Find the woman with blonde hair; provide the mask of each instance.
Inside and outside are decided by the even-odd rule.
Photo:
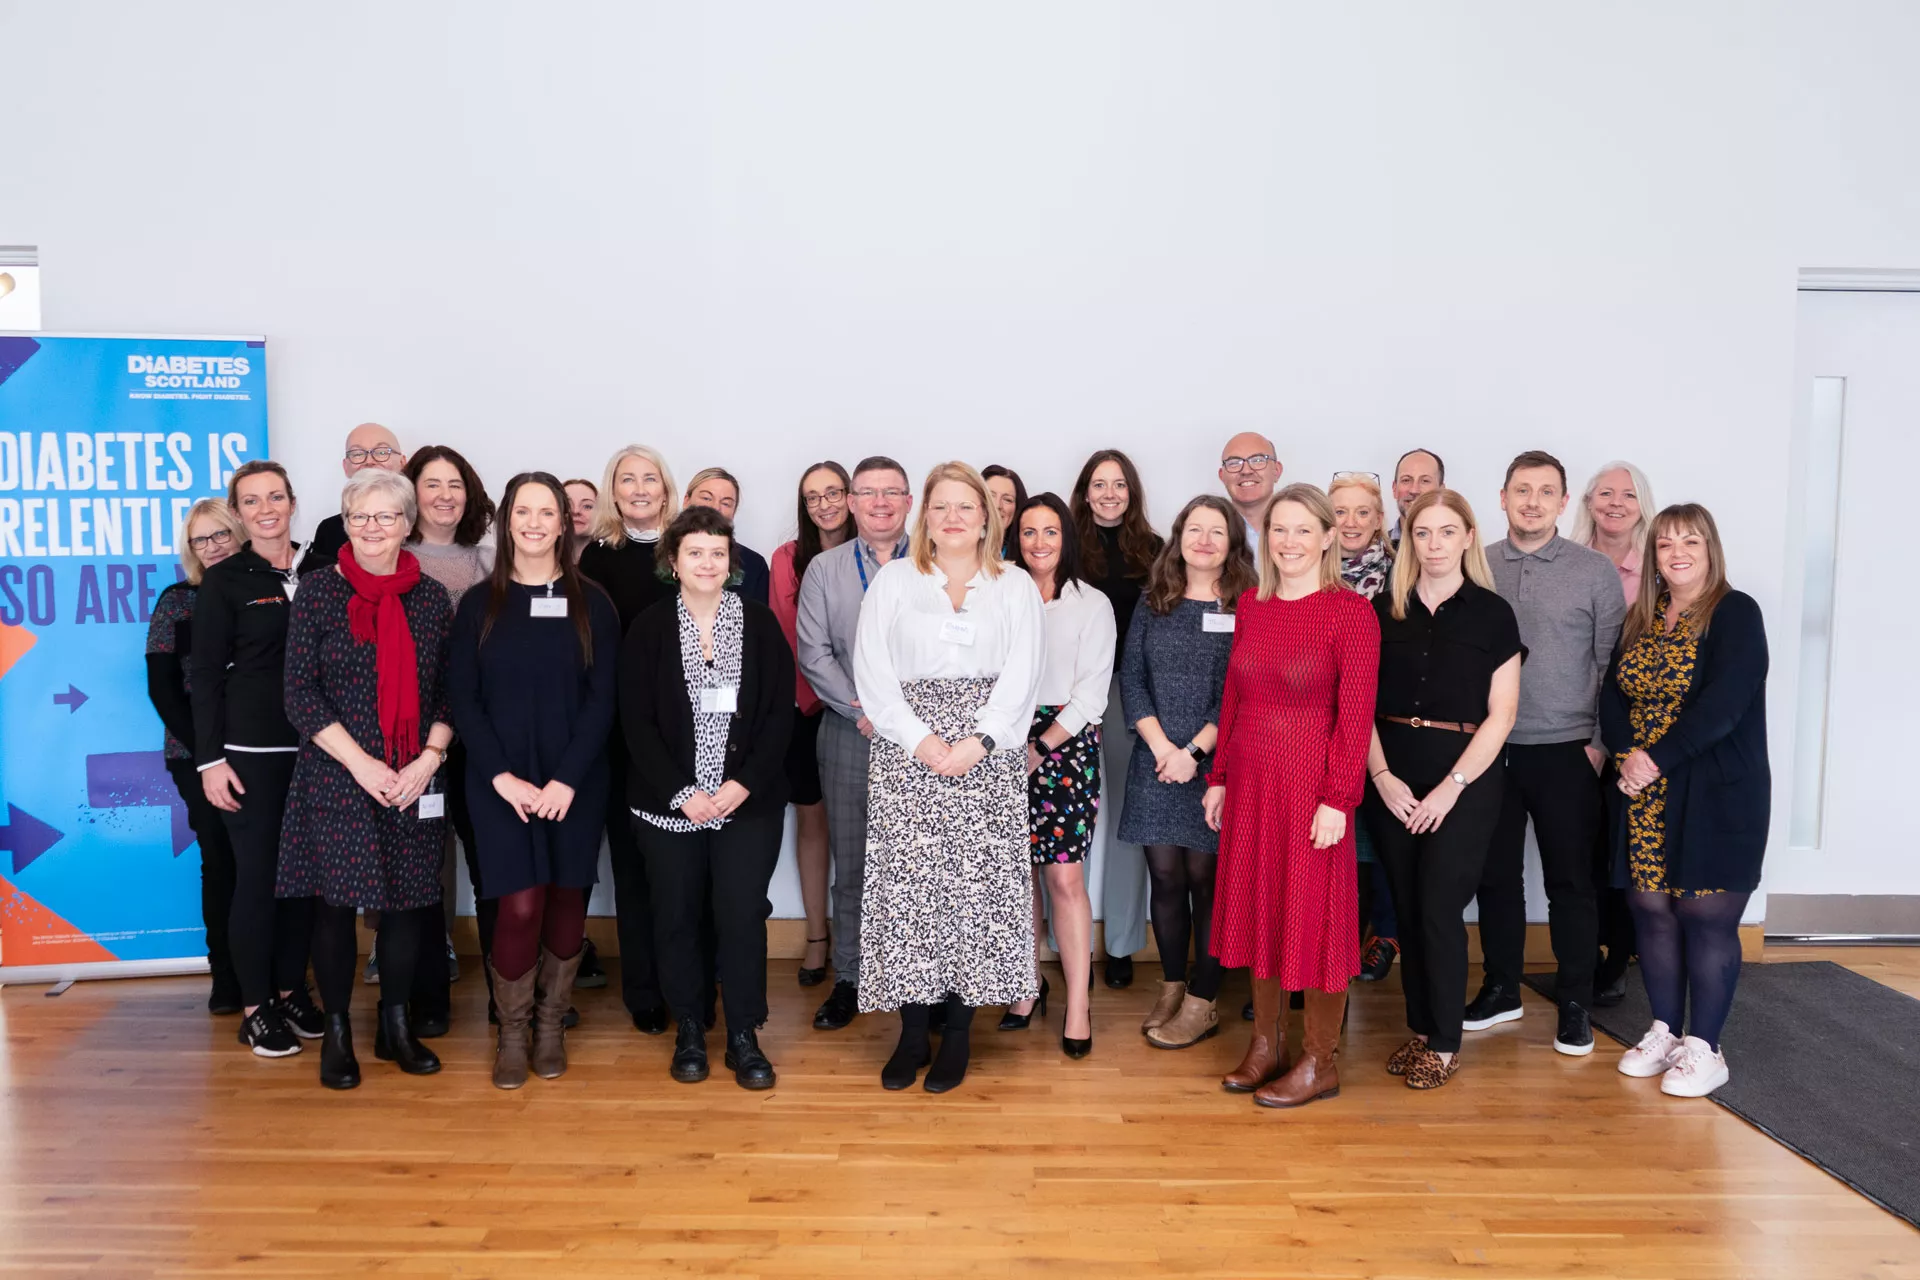
[[[1366,768],[1372,781],[1363,812],[1391,883],[1396,912],[1403,923],[1401,963],[1408,1024],[1415,1035],[1389,1058],[1386,1069],[1417,1089],[1439,1088],[1458,1070],[1467,968],[1467,936],[1461,913],[1476,892],[1501,806],[1504,744],[1517,714],[1523,649],[1513,608],[1495,592],[1472,508],[1458,492],[1442,488],[1421,495],[1411,503],[1389,587],[1373,599],[1381,638],[1376,715]]]
[[[1046,620],[1040,594],[1026,572],[1003,563],[999,511],[982,477],[965,463],[949,462],[930,471],[906,556],[889,562],[874,577],[860,611],[853,666],[860,705],[873,725],[859,999],[860,1011],[901,1010],[902,1038],[881,1074],[884,1088],[907,1089],[929,1059],[929,1018],[933,1005],[945,1004],[945,1029],[924,1088],[936,1093],[955,1088],[966,1076],[974,1008],[1020,1002],[1039,994],[1033,941],[1026,741],[1042,678]]]
[[[185,577],[164,590],[153,605],[146,645],[148,694],[164,726],[164,761],[182,801],[200,850],[203,918],[212,987],[207,1004],[210,1013],[222,1015],[240,1012],[241,996],[227,937],[235,874],[233,848],[220,815],[207,798],[193,763],[194,732],[189,669],[194,605],[205,570],[239,551],[244,537],[240,522],[223,498],[202,498],[189,509],[176,540]]]
[[[1644,473],[1631,462],[1616,460],[1605,463],[1588,482],[1575,513],[1569,540],[1602,552],[1616,565],[1629,609],[1639,596],[1644,554],[1650,521],[1647,513],[1655,509],[1651,488]]]
[[[1352,842],[1353,813],[1361,801],[1379,661],[1379,627],[1367,602],[1341,581],[1338,538],[1328,497],[1314,485],[1294,484],[1277,491],[1264,512],[1258,588],[1239,605],[1220,713],[1219,742],[1203,803],[1208,823],[1220,836],[1211,947],[1221,966],[1251,971],[1255,1014],[1250,1043],[1240,1065],[1221,1082],[1231,1092],[1252,1092],[1260,1106],[1292,1107],[1338,1093],[1334,1062],[1349,980],[1359,972],[1357,881]],[[1283,991],[1304,992],[1305,1050],[1296,1064],[1288,1058]]]

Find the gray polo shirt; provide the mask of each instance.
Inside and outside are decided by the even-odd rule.
[[[1617,570],[1603,554],[1556,536],[1534,553],[1521,552],[1504,539],[1488,548],[1488,560],[1499,595],[1513,607],[1528,657],[1522,668],[1518,716],[1507,741],[1521,746],[1591,740],[1596,730],[1598,692],[1622,628],[1626,609]]]
[[[852,671],[859,614],[867,586],[882,566],[865,540],[856,537],[818,555],[811,561],[798,591],[796,629],[796,661],[807,682],[826,705],[848,720],[858,720],[861,712],[851,704],[858,697]],[[895,551],[895,559],[905,554],[906,541],[903,537]]]

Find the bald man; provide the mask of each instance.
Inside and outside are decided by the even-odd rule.
[[[1229,439],[1222,452],[1219,475],[1227,496],[1246,522],[1249,548],[1258,563],[1261,539],[1258,526],[1264,507],[1274,492],[1283,470],[1274,445],[1268,438],[1253,432],[1242,432]]]
[[[366,422],[355,427],[348,435],[342,457],[343,474],[349,478],[366,468],[378,468],[397,473],[404,471],[407,459],[393,433],[380,423]],[[334,513],[318,525],[298,567],[301,574],[332,565],[347,540],[342,517]]]

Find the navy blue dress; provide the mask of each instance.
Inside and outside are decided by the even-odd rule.
[[[463,596],[454,623],[448,688],[456,730],[466,749],[467,796],[476,837],[480,897],[497,898],[542,885],[587,889],[594,885],[611,775],[607,751],[615,711],[621,636],[620,619],[608,595],[591,582],[583,583],[592,639],[593,663],[586,665],[572,618],[533,616],[532,600],[548,592],[511,582],[502,608],[481,640],[492,589],[484,582]],[[557,779],[576,791],[566,817],[558,823],[534,817],[524,822],[493,787],[493,778],[505,771],[539,787]],[[552,594],[564,601],[564,591],[555,583]]]

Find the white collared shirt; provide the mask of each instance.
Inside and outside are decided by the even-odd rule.
[[[1109,698],[1116,641],[1116,623],[1112,605],[1103,593],[1076,581],[1045,604],[1045,653],[1035,705],[1062,707],[1054,721],[1070,735],[1078,735],[1089,723],[1100,723]]]

